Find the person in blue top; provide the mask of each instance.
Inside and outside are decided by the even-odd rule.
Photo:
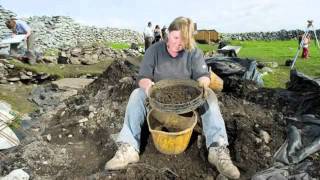
[[[27,53],[29,58],[32,57],[32,48],[33,44],[32,39],[32,30],[30,26],[24,21],[15,19],[10,19],[5,22],[5,23],[8,29],[12,30],[13,34],[13,36],[18,35],[26,35],[25,40],[26,38],[27,48]]]

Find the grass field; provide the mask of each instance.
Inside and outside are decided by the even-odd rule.
[[[286,60],[293,59],[297,51],[298,46],[298,42],[293,40],[288,41],[232,41],[230,45],[238,45],[242,47],[238,55],[242,58],[252,58],[258,61],[269,62],[273,61],[278,63],[280,67],[275,68],[273,72],[263,77],[265,83],[265,87],[276,88],[285,88],[285,83],[289,80],[289,76],[290,68],[284,65]],[[314,43],[313,40],[310,46],[310,53],[311,57],[307,60],[301,59],[301,52],[300,52],[297,60],[295,66],[297,70],[304,73],[309,76],[314,77],[320,77],[320,51]],[[199,44],[198,47],[202,49],[204,52],[216,49],[216,46],[212,45],[205,45]]]
[[[232,45],[238,45],[242,46],[239,55],[241,57],[245,57],[257,59],[259,61],[271,61],[279,63],[279,67],[274,69],[274,72],[265,76],[264,75],[264,79],[266,87],[270,87],[275,88],[279,87],[284,88],[286,83],[289,79],[290,68],[284,65],[286,60],[293,59],[297,51],[298,45],[297,41],[292,40],[290,41],[232,41]],[[295,65],[295,68],[299,71],[304,73],[312,77],[320,77],[320,51],[314,42],[310,45],[310,53],[311,57],[307,60],[301,58],[301,50]]]

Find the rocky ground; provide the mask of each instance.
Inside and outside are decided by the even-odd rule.
[[[37,64],[45,64],[53,66],[57,64],[62,64],[62,67],[64,64],[85,65],[91,65],[96,64],[101,62],[105,62],[111,59],[119,59],[141,57],[143,50],[136,43],[132,43],[130,48],[125,49],[121,50],[116,50],[105,46],[101,44],[96,44],[84,45],[71,48],[66,48],[57,50],[58,54],[47,55],[43,55],[39,54],[36,59]],[[22,63],[27,63],[27,60],[24,56],[20,55],[15,58],[0,54],[0,84],[4,84],[11,83],[21,82],[25,84],[39,84],[57,79],[56,75],[43,72],[33,72],[27,69],[17,67],[12,61],[12,59],[19,59]]]
[[[125,109],[129,95],[136,86],[135,82],[139,61],[132,59],[114,61],[105,72],[85,89],[80,91],[75,95],[63,101],[55,96],[56,102],[41,111],[32,115],[31,126],[28,130],[21,130],[20,134],[24,134],[24,139],[19,147],[1,152],[0,175],[6,175],[13,169],[22,168],[29,173],[32,179],[214,179],[218,174],[217,170],[209,164],[206,157],[207,152],[203,145],[202,135],[194,132],[187,150],[179,155],[163,155],[155,149],[150,135],[145,124],[142,138],[141,157],[139,163],[129,166],[126,170],[106,172],[103,168],[106,161],[114,155],[116,148],[114,140],[122,126]],[[232,91],[218,93],[219,104],[226,123],[232,158],[241,171],[241,179],[248,179],[255,173],[271,166],[273,162],[272,156],[285,140],[286,136],[286,123],[285,118],[295,113],[301,94],[284,90],[259,89],[250,83],[240,82],[238,87]],[[320,173],[315,170],[314,177],[319,177]],[[314,164],[315,168],[320,168],[319,164]],[[295,98],[285,98],[290,96]]]
[[[142,35],[134,31],[111,28],[100,28],[83,26],[75,22],[71,18],[59,16],[49,17],[32,17],[27,20],[36,34],[35,42],[40,50],[55,48],[60,48],[59,56],[55,55],[46,55],[39,58],[39,62],[51,64],[94,64],[108,57],[116,59],[103,74],[97,78],[89,79],[94,81],[84,89],[69,90],[57,88],[57,83],[38,86],[31,92],[30,100],[38,105],[38,110],[22,120],[20,129],[15,130],[22,143],[16,148],[0,151],[0,176],[5,176],[14,169],[22,168],[34,179],[38,180],[49,179],[208,179],[215,179],[218,175],[217,170],[207,162],[207,151],[204,145],[204,140],[201,134],[194,132],[188,147],[185,152],[178,155],[165,155],[158,152],[153,144],[152,139],[145,124],[143,128],[141,153],[139,162],[122,171],[104,171],[104,165],[114,154],[117,148],[114,140],[122,126],[126,105],[130,94],[136,87],[135,81],[139,63],[138,58],[130,58],[140,55],[139,47],[135,45],[130,50],[116,51],[106,47],[86,46],[80,46],[84,42],[129,42],[142,43]],[[228,84],[224,92],[217,93],[220,108],[225,120],[229,141],[232,159],[241,171],[241,179],[249,179],[257,172],[273,166],[273,156],[286,139],[287,133],[287,118],[299,113],[311,113],[320,116],[320,94],[311,94],[307,92],[296,92],[285,90],[265,89],[257,88],[254,84],[234,79]],[[26,83],[44,83],[55,79],[56,77],[43,73],[35,73],[27,70],[19,69],[2,57],[0,63],[0,84],[21,82]],[[223,35],[232,39],[244,40],[249,39],[293,39],[301,30],[264,33],[227,34]],[[10,33],[4,25],[4,21],[17,15],[0,5],[0,38],[4,37]],[[317,155],[307,158],[314,162],[310,174],[315,178],[320,177],[320,166]],[[73,80],[69,79],[70,85]]]
[[[95,64],[99,62],[109,58],[116,59],[123,59],[129,57],[134,57],[141,56],[141,53],[144,52],[143,48],[139,47],[136,43],[132,43],[130,48],[121,50],[115,50],[109,47],[105,47],[105,45],[97,44],[78,46],[77,47],[60,49],[58,57],[53,56],[46,56],[41,59],[43,62],[47,62],[57,64],[79,64],[88,65]]]
[[[11,83],[21,82],[26,84],[31,83],[38,84],[49,81],[57,79],[54,75],[51,75],[43,72],[41,73],[37,73],[23,69],[19,69],[12,63],[6,59],[0,59],[0,84],[4,84]]]

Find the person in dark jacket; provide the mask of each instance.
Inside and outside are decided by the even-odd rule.
[[[162,40],[162,35],[161,30],[159,26],[160,25],[156,25],[154,31],[154,39],[153,43],[155,43],[161,40]]]

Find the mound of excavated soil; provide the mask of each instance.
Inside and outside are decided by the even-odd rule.
[[[116,148],[114,138],[122,126],[126,106],[130,93],[136,88],[135,79],[138,67],[127,61],[117,60],[96,80],[83,91],[67,100],[65,107],[58,108],[56,114],[53,118],[43,119],[45,130],[42,134],[36,134],[35,138],[24,143],[22,147],[6,155],[5,159],[0,164],[0,175],[7,174],[11,169],[24,167],[34,179],[54,178],[61,179],[182,179],[214,179],[218,174],[217,170],[207,162],[207,151],[204,146],[204,140],[199,133],[194,132],[187,150],[180,155],[164,155],[157,151],[154,146],[146,125],[143,128],[141,153],[140,160],[137,164],[131,165],[125,170],[108,172],[104,171],[104,163],[114,155]],[[226,124],[232,158],[242,173],[241,179],[247,179],[257,172],[272,165],[272,156],[286,138],[284,116],[291,113],[295,110],[288,106],[296,102],[281,98],[281,92],[270,90],[258,90],[254,86],[243,83],[235,92],[218,93],[219,104]],[[270,141],[261,136],[261,131],[267,132],[271,137]]]

